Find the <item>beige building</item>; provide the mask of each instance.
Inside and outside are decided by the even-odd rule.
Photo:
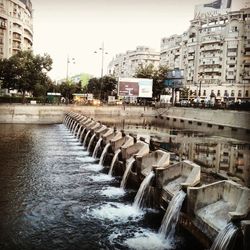
[[[144,66],[146,65],[153,64],[156,69],[159,65],[160,55],[160,53],[148,47],[144,46],[138,46],[135,50],[131,51],[133,50],[128,51],[124,54],[120,54],[116,55],[114,59],[109,63],[108,68],[108,73],[109,75],[113,75],[116,77],[133,77],[135,74],[138,67],[142,65]]]
[[[223,14],[202,16],[198,16],[192,20],[189,29],[181,35],[175,35],[161,39],[160,64],[169,66],[170,69],[178,68],[183,70],[184,74],[183,85],[193,91],[193,97],[200,95],[202,99],[211,97],[211,93],[218,100],[230,99],[235,100],[239,99],[244,100],[250,99],[250,8],[245,8],[238,11],[228,11]]]
[[[8,58],[16,53],[21,50],[25,50],[31,48],[33,44],[33,38],[32,15],[32,4],[30,0],[0,0],[0,58]]]

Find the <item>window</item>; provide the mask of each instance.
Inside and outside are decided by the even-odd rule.
[[[231,96],[234,97],[234,90],[231,90]]]
[[[247,89],[245,92],[245,97],[248,97],[249,95],[249,93]]]
[[[220,90],[217,91],[217,96],[220,96]]]
[[[238,97],[241,97],[242,95],[242,91],[240,90],[238,90]]]
[[[203,96],[206,96],[206,90],[203,90]]]

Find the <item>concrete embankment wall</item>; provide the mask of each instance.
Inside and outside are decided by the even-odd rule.
[[[250,113],[246,112],[215,110],[196,109],[186,108],[176,108],[176,107],[165,109],[160,109],[156,110],[149,107],[139,107],[107,106],[100,107],[88,106],[75,106],[71,105],[65,106],[54,106],[50,105],[46,106],[40,105],[9,105],[0,105],[0,123],[29,123],[42,124],[61,123],[66,112],[71,111],[80,112],[83,114],[94,118],[100,116],[104,117],[108,120],[113,118],[120,119],[131,119],[138,122],[144,118],[149,118],[154,121],[155,125],[163,119],[174,122],[179,123],[177,122],[183,123],[181,119],[185,121],[190,120],[198,122],[203,122],[225,126],[240,128],[250,129]]]
[[[18,105],[0,105],[0,123],[19,123],[40,124],[48,124],[61,123],[63,119],[65,111],[65,107],[63,106],[52,106]]]

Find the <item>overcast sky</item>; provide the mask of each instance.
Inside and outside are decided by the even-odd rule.
[[[67,57],[75,58],[76,64],[69,64],[69,74],[72,75],[78,73],[84,72],[99,76],[101,71],[101,54],[99,49],[104,41],[105,49],[108,53],[104,58],[105,74],[107,64],[116,54],[125,52],[128,50],[133,50],[139,45],[145,45],[159,51],[161,38],[176,34],[181,34],[189,27],[189,21],[194,17],[194,5],[209,2],[209,0],[32,0],[34,12],[33,14],[34,38],[34,52],[40,54],[49,53],[54,61],[53,69],[49,75],[54,79],[61,79],[66,77]],[[98,54],[93,53],[97,50]]]

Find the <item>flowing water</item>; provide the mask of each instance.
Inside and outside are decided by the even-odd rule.
[[[118,151],[117,149],[114,155],[110,166],[109,173],[108,173],[111,177],[113,170],[114,166],[119,154],[121,151],[119,148]]]
[[[107,143],[104,148],[102,153],[100,157],[99,164],[102,165],[103,165],[104,160],[107,153],[108,149],[110,145],[110,143]]]
[[[87,151],[90,151],[91,146],[93,142],[96,135],[95,133],[94,133],[91,138],[88,145]]]
[[[95,159],[97,157],[97,153],[99,148],[101,144],[102,138],[99,138],[99,139],[96,144],[92,155]]]
[[[88,135],[90,134],[91,130],[89,130],[86,134],[83,142],[83,146],[86,147]]]
[[[236,226],[234,226],[231,222],[229,223],[228,223],[224,229],[219,232],[212,245],[210,249],[211,250],[228,250],[230,244],[233,244],[234,238],[235,237],[238,230]]]
[[[176,224],[177,224],[181,207],[186,195],[183,191],[179,191],[172,199],[169,204],[163,219],[159,232],[162,236],[170,240],[172,240],[174,236]]]
[[[112,178],[105,173],[103,169],[88,153],[74,137],[64,125],[22,125],[0,124],[0,250],[55,250],[109,249],[113,250],[118,249],[169,249],[169,243],[159,238],[157,231],[162,219],[162,212],[140,211],[132,206],[135,190],[121,190],[118,178]],[[178,243],[175,248],[179,250],[199,249],[194,243],[195,241],[186,232],[178,231]]]
[[[128,177],[133,164],[135,161],[136,160],[133,157],[129,158],[126,162],[126,168],[124,173],[122,179],[120,186],[121,188],[125,188]]]
[[[146,194],[146,191],[149,185],[151,180],[154,176],[154,172],[152,170],[144,179],[141,184],[139,189],[135,197],[134,201],[133,206],[139,209],[140,208],[142,207],[143,203],[143,199]]]

